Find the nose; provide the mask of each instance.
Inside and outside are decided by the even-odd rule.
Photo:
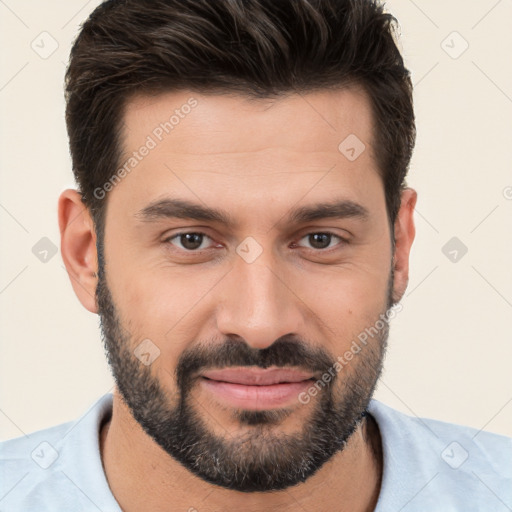
[[[223,335],[237,335],[243,338],[250,347],[261,349],[267,348],[279,338],[285,335],[297,334],[304,322],[302,311],[304,304],[293,290],[293,282],[287,282],[278,272],[277,265],[268,257],[264,257],[265,251],[256,261],[249,263],[240,258],[236,260],[232,269],[223,281],[217,312],[217,327]]]

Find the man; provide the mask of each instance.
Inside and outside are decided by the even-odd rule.
[[[73,47],[66,79],[68,134],[78,190],[64,190],[58,203],[62,255],[74,289],[84,308],[99,314],[106,351],[116,383],[115,394],[102,397],[81,419],[2,443],[1,510],[204,511],[287,511],[510,510],[512,506],[512,439],[472,429],[408,416],[371,399],[382,368],[390,322],[407,287],[409,254],[415,233],[413,215],[417,194],[404,183],[415,139],[411,82],[393,38],[394,19],[375,2],[350,0],[110,0],[100,5],[86,21]]]

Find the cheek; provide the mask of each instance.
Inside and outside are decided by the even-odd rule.
[[[205,271],[193,270],[192,266],[182,268],[166,266],[162,266],[161,261],[155,265],[148,261],[143,265],[133,265],[131,269],[121,265],[109,272],[109,282],[115,303],[121,314],[123,324],[129,327],[134,344],[139,340],[149,338],[159,347],[162,361],[170,368],[174,368],[180,355],[190,344],[208,335],[205,326],[210,325],[212,312],[211,308],[207,310],[207,306],[215,295],[215,285],[226,271]]]
[[[168,363],[176,360],[189,343],[209,335],[219,335],[215,330],[215,308],[224,294],[239,293],[239,288],[227,289],[222,279],[232,265],[173,265],[160,254],[148,256],[122,238],[122,229],[112,230],[107,235],[106,254],[108,283],[124,324],[130,328],[135,342],[148,338],[156,342]],[[361,246],[345,263],[338,265],[323,265],[307,263],[300,267],[282,261],[283,276],[293,292],[289,297],[308,319],[308,324],[331,346],[331,350],[341,350],[345,344],[350,344],[352,338],[374,322],[376,317],[385,309],[387,302],[387,289],[391,258],[382,255],[390,255],[390,242],[383,229],[382,236],[366,246]]]
[[[322,272],[309,273],[305,272],[297,282],[297,286],[293,289],[296,293],[311,309],[320,321],[317,321],[318,328],[323,330],[323,334],[328,343],[329,349],[336,354],[343,353],[357,336],[367,328],[371,327],[379,317],[387,308],[389,279],[391,264],[390,260],[385,261],[381,258],[369,258],[365,261],[353,262],[338,268],[331,268]]]

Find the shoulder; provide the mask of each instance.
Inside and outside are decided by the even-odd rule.
[[[108,492],[108,486],[102,467],[99,449],[99,426],[111,409],[112,395],[107,394],[94,403],[80,418],[0,443],[0,511],[35,511],[42,512],[60,510],[78,510],[90,508],[91,500],[104,504],[103,510],[120,510],[114,506]]]
[[[10,462],[18,461],[24,464],[31,460],[39,466],[47,466],[51,465],[53,459],[57,458],[58,454],[50,448],[59,443],[65,437],[66,433],[73,425],[74,421],[67,422],[12,439],[0,442],[0,463],[2,466]]]
[[[59,460],[62,456],[63,446],[65,446],[66,433],[70,430],[74,422],[68,422],[0,443],[0,494],[3,498],[0,504],[0,510],[16,511],[21,510],[36,510],[39,505],[41,511],[49,510],[40,500],[52,490],[59,488],[63,489],[62,480],[65,474],[60,469]],[[68,503],[71,508],[72,503]]]
[[[457,510],[465,506],[475,510],[509,511],[512,506],[512,438],[461,425],[405,414],[372,399],[368,410],[377,422],[381,434],[384,463],[382,491],[384,501],[393,501],[393,506],[399,508],[412,501],[404,510],[422,510],[442,505],[444,510]]]
[[[389,434],[394,434],[389,438],[394,439],[399,436],[406,443],[415,446],[419,450],[426,447],[438,448],[443,446],[443,451],[437,455],[452,466],[461,465],[469,458],[469,450],[481,465],[488,465],[512,478],[512,438],[462,425],[455,424],[428,418],[422,418],[403,413],[375,400],[372,400],[368,411],[376,418],[380,428]]]

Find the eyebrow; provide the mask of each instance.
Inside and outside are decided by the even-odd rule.
[[[209,207],[183,199],[173,198],[164,198],[153,202],[136,213],[135,217],[143,222],[151,222],[166,219],[176,218],[190,220],[217,222],[229,226],[235,226],[238,222],[226,211]],[[355,218],[365,221],[369,219],[369,210],[360,204],[348,199],[342,199],[333,201],[304,206],[292,210],[286,217],[289,223],[303,223],[325,219],[336,219]]]

